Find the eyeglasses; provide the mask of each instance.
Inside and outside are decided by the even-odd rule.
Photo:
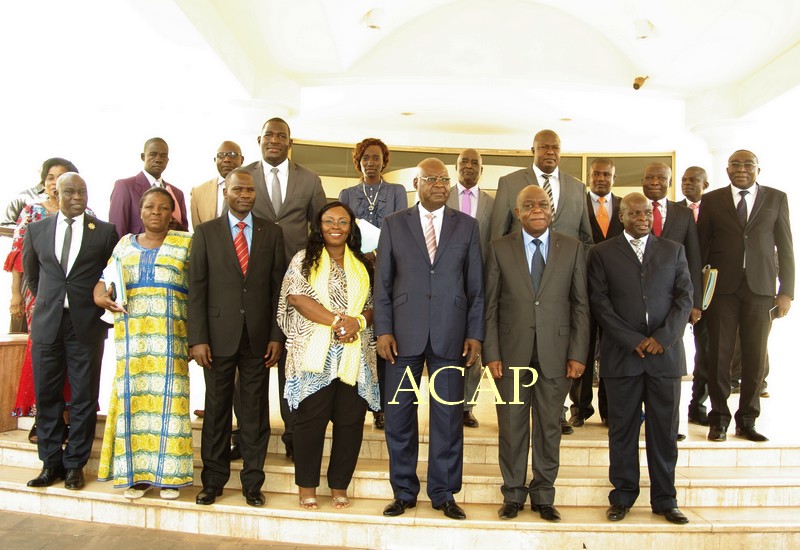
[[[419,176],[418,179],[429,184],[434,184],[438,182],[442,183],[447,184],[451,181],[451,177],[443,177],[429,176],[427,177]]]
[[[221,160],[225,158],[226,157],[228,157],[234,160],[241,156],[241,154],[236,152],[230,151],[232,152],[217,152],[216,154],[216,158]]]
[[[327,228],[333,228],[335,225],[342,229],[347,229],[350,225],[350,221],[343,219],[336,221],[330,218],[322,219],[322,225]]]
[[[661,175],[648,175],[643,178],[643,179],[647,181],[653,181],[664,182],[668,180],[668,177]]]
[[[735,161],[728,163],[728,167],[734,170],[738,170],[742,168],[748,171],[752,171],[757,167],[756,163],[750,161],[742,163],[742,162]]]

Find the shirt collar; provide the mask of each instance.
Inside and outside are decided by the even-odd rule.
[[[633,240],[635,240],[636,239],[627,232],[628,231],[623,231],[623,234],[629,243]],[[649,238],[649,234],[639,238],[637,239],[643,244],[641,245],[646,246],[648,238]]]
[[[81,214],[73,218],[72,219],[79,223],[82,227],[84,221],[85,215],[85,211]],[[57,221],[57,223],[64,223],[67,218],[60,210],[57,215],[58,216]],[[75,225],[73,222],[73,226]]]
[[[160,186],[165,185],[162,178],[157,179],[146,171],[144,169],[142,172],[147,179],[151,186],[157,185]]]
[[[534,163],[532,167],[537,179],[537,183],[541,185],[543,177],[545,173],[538,168]],[[551,174],[548,174],[550,177],[549,181],[554,181],[552,180],[558,181],[560,176],[559,175],[559,169],[560,168],[556,167]]]
[[[599,195],[590,190],[589,189],[589,193],[591,198],[594,202],[599,202]],[[605,203],[610,203],[611,201],[611,193],[607,193],[603,198],[605,199]]]
[[[289,161],[287,157],[280,165],[274,167],[262,159],[262,168],[266,178],[267,174],[271,174],[271,170],[274,168],[278,168],[279,177],[288,174]]]
[[[460,197],[467,188],[464,186],[459,182],[457,182],[456,184],[457,192]],[[473,197],[477,197],[479,193],[479,187],[477,184],[471,188],[470,189],[471,194]]]
[[[434,217],[439,218],[443,216],[443,212],[445,207],[444,205],[438,209],[434,211],[429,211],[423,207],[421,203],[419,203],[419,209],[421,213],[426,214],[424,213],[429,213],[434,215]]]
[[[229,211],[227,213],[229,224],[231,229],[241,222],[245,222],[247,226],[252,228],[253,222],[252,216],[252,212],[249,212],[246,217],[242,220],[240,220]]]
[[[756,183],[749,188],[745,190],[750,194],[746,195],[747,199],[754,198],[758,192],[759,185],[760,184]],[[743,190],[731,184],[730,187],[732,195],[734,199],[735,205],[741,197],[738,193]]]
[[[536,238],[543,242],[543,243],[547,243],[549,238],[549,227],[538,237],[534,237],[529,234],[523,229],[522,230],[523,241],[526,248],[531,245],[529,244]]]

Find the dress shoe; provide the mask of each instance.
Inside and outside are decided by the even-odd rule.
[[[64,479],[65,481],[65,489],[78,490],[85,486],[85,480],[83,470],[83,468],[67,468]]]
[[[688,423],[695,424],[703,426],[709,426],[709,420],[706,412],[699,412],[691,413],[691,411],[688,415]]]
[[[38,444],[37,426],[35,423],[34,424],[29,432],[28,437],[29,442],[34,444]]]
[[[562,435],[569,435],[574,433],[574,430],[570,423],[568,422],[564,419],[562,419],[561,424],[561,431]]]
[[[740,392],[740,383],[737,381],[732,381],[731,384],[731,393],[734,394],[739,394]]]
[[[761,398],[769,398],[770,396],[769,392],[765,389],[760,391],[759,396]]]
[[[232,443],[230,449],[230,459],[231,461],[243,459],[242,458],[240,447],[238,443]]]
[[[681,433],[678,433],[676,438],[678,442],[679,441],[683,441],[686,439],[686,435]]]
[[[579,415],[574,415],[570,417],[569,422],[573,427],[580,427],[584,426],[585,422],[585,419]]]
[[[247,490],[243,489],[242,492],[243,496],[245,496],[246,503],[251,506],[258,507],[262,507],[265,503],[265,495],[261,491],[257,489],[251,490]]]
[[[373,412],[373,423],[375,428],[379,430],[385,430],[385,418],[383,412]]]
[[[524,506],[523,504],[514,502],[504,502],[498,512],[499,518],[504,520],[513,519],[517,517],[519,512]]]
[[[294,462],[293,444],[285,444],[285,454],[286,458]]]
[[[404,500],[396,497],[393,501],[384,508],[383,515],[392,517],[401,515],[408,509],[414,508],[417,503]]]
[[[454,500],[449,500],[438,506],[433,506],[434,509],[443,511],[444,515],[449,518],[454,519],[461,520],[466,519],[466,515],[464,511]]]
[[[747,427],[736,427],[735,431],[735,435],[749,440],[755,442],[763,442],[768,441],[768,438],[762,434],[756,431],[754,426]]]
[[[549,521],[561,521],[561,516],[557,509],[554,506],[546,504],[540,505],[532,504],[531,507],[532,511],[538,511],[542,519]]]
[[[222,488],[204,487],[203,488],[196,498],[196,504],[201,505],[210,505],[214,503],[217,496],[221,496],[223,492]]]
[[[606,515],[608,520],[613,521],[620,521],[625,518],[629,510],[629,507],[619,504],[612,504],[606,511]]]
[[[685,524],[689,522],[688,518],[677,508],[672,508],[667,510],[659,511],[653,511],[654,514],[663,516],[670,522],[676,524]]]
[[[65,471],[61,466],[49,468],[44,466],[37,477],[27,482],[27,486],[32,487],[44,487],[51,486],[56,481],[65,477]]]
[[[722,426],[711,426],[707,438],[709,441],[724,442],[727,438],[726,434],[727,428]]]
[[[471,410],[469,411],[464,411],[463,416],[463,425],[466,427],[475,428],[479,427],[479,423],[477,419],[474,415]]]
[[[198,418],[204,418],[204,410],[200,409],[198,409],[193,411],[194,415]]]

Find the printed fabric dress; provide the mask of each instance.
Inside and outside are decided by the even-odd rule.
[[[114,331],[116,354],[116,369],[104,433],[98,476],[100,481],[113,480],[114,486],[126,488],[139,483],[147,483],[164,488],[177,488],[193,484],[193,451],[191,421],[189,411],[188,340],[186,325],[190,234],[171,230],[158,249],[145,249],[138,244],[135,235],[125,235],[116,247],[110,261],[120,263],[127,296],[127,314],[115,313]]]

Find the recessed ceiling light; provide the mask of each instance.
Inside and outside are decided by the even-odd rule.
[[[401,112],[400,114],[403,116],[411,116],[415,113],[411,112]]]
[[[569,117],[561,117],[559,120],[563,122],[571,122],[573,119]]]

